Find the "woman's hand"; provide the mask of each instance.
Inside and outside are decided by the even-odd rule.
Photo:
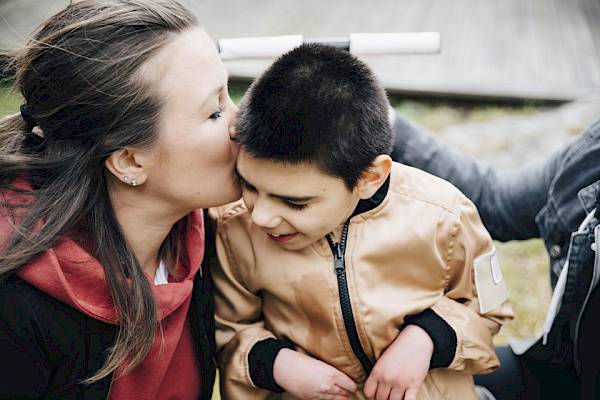
[[[356,383],[345,374],[333,367],[321,361],[293,350],[285,349],[280,350],[275,359],[273,370],[274,379],[285,391],[300,399],[309,400],[323,399],[342,400],[349,400],[357,389]]]
[[[416,325],[408,325],[400,332],[396,338],[377,361],[364,386],[364,393],[368,399],[385,400],[416,400],[418,391],[429,370],[430,363],[434,348],[433,343],[426,331]]]

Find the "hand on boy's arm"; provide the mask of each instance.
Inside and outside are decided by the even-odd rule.
[[[384,400],[416,400],[418,391],[429,370],[430,362],[434,347],[433,343],[427,332],[418,326],[414,325],[407,325],[398,335],[377,361],[364,386],[364,393],[369,399]]]
[[[300,399],[318,399],[349,400],[357,389],[356,383],[345,374],[333,367],[319,360],[290,349],[284,348],[277,354],[273,368],[273,373],[275,381],[287,392]]]

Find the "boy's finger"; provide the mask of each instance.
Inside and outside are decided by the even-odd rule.
[[[400,388],[395,387],[391,389],[389,400],[403,400],[403,395],[404,395],[403,390],[404,389]],[[406,397],[404,397],[405,400],[406,400]]]
[[[334,384],[334,386],[330,389],[324,392],[324,393],[332,395],[338,395],[347,396],[351,396],[352,394],[353,393],[341,387]]]
[[[404,396],[404,400],[415,400],[417,399],[418,389],[420,388],[416,387],[409,387],[406,391]]]
[[[377,389],[376,398],[378,400],[388,400],[390,395],[390,394],[392,387],[382,382],[380,382]]]
[[[334,396],[330,398],[333,400],[351,400],[351,395],[333,395]]]
[[[374,398],[377,389],[378,381],[370,375],[369,377],[365,383],[363,390],[363,392],[367,398],[372,399]]]
[[[341,373],[335,380],[335,385],[351,393],[352,393],[356,392],[357,388],[357,386],[355,382],[345,374]]]

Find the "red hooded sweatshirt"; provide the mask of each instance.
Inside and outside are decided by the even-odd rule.
[[[192,223],[186,235],[186,248],[189,260],[179,263],[176,268],[176,277],[170,276],[167,284],[155,286],[151,278],[155,300],[159,308],[159,318],[162,328],[157,333],[152,349],[141,364],[126,375],[114,379],[110,392],[110,399],[197,399],[201,392],[200,374],[188,317],[194,278],[200,267],[204,253],[203,213],[199,210],[192,213]],[[117,317],[105,279],[103,269],[97,260],[71,239],[65,238],[28,265],[19,270],[18,275],[25,281],[62,302],[95,319],[112,324],[118,324]],[[7,234],[7,224],[0,219],[0,241],[4,242]]]

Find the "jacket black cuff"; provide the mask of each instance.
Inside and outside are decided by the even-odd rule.
[[[249,370],[250,376],[255,386],[269,390],[276,393],[281,393],[285,390],[276,383],[273,374],[273,368],[275,359],[279,351],[284,348],[294,349],[293,343],[286,339],[276,339],[270,338],[258,342],[253,346],[249,353],[248,358]]]
[[[408,317],[404,325],[415,325],[420,327],[426,331],[432,340],[434,349],[430,363],[430,369],[445,367],[449,366],[454,358],[456,352],[457,340],[456,334],[452,327],[443,319],[430,309],[427,309],[416,315]]]

